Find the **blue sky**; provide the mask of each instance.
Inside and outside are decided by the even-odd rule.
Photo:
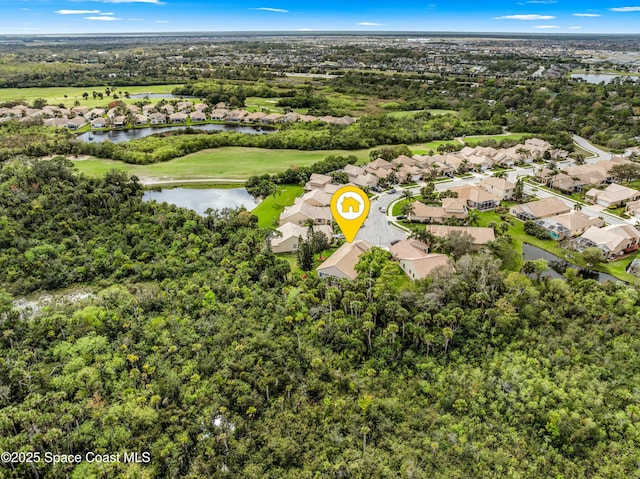
[[[640,0],[601,3],[589,0],[511,0],[475,1],[405,0],[401,2],[371,0],[367,1],[331,0],[316,1],[265,0],[225,2],[198,0],[0,0],[0,34],[88,33],[206,31],[282,31],[338,30],[359,31],[442,31],[543,33],[640,33]]]

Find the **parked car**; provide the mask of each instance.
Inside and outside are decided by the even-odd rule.
[[[380,208],[379,206],[379,211],[382,213],[386,213],[386,208],[381,206]]]
[[[407,218],[406,215],[400,215],[396,217],[396,220],[405,220]]]
[[[390,243],[390,245],[394,245],[398,243],[399,242],[401,241],[397,239],[396,240],[392,240]]]
[[[391,188],[388,192],[389,194],[393,194],[396,193],[396,192],[395,188]]]

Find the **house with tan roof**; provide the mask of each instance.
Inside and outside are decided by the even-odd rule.
[[[640,200],[635,201],[627,202],[625,210],[628,215],[633,216],[637,218],[640,218]]]
[[[547,231],[550,237],[555,240],[562,240],[581,235],[589,228],[593,226],[598,227],[604,226],[604,220],[598,217],[592,217],[580,211],[571,210],[570,212],[536,220],[535,224]]]
[[[495,232],[493,228],[485,227],[457,226],[435,225],[426,225],[426,231],[437,237],[446,238],[450,233],[455,231],[457,232],[469,234],[472,238],[473,249],[478,250],[483,246],[490,242],[495,241]]]
[[[146,115],[138,114],[136,116],[135,114],[135,119],[134,121],[136,126],[146,125],[149,121],[148,117]]]
[[[378,185],[379,178],[369,173],[359,175],[353,178],[350,177],[351,183],[359,187],[364,188],[368,188]]]
[[[169,116],[169,122],[172,123],[185,123],[187,119],[187,115],[184,113],[174,113],[170,115]]]
[[[284,253],[297,251],[300,245],[300,238],[306,240],[308,231],[308,227],[292,223],[285,223],[277,228],[276,231],[280,234],[271,239],[271,248],[274,253]],[[314,232],[320,232],[324,234],[329,242],[331,242],[333,237],[333,231],[331,227],[327,225],[313,226]]]
[[[209,106],[203,103],[196,103],[193,107],[195,111],[200,111],[204,112],[208,107]]]
[[[361,255],[373,247],[367,240],[357,240],[351,243],[346,242],[339,248],[326,260],[316,269],[319,277],[333,277],[343,279],[355,280],[358,274],[354,269]]]
[[[282,123],[283,121],[283,115],[278,113],[272,113],[263,117],[261,120],[262,123],[269,124]]]
[[[603,190],[592,188],[585,195],[585,199],[591,203],[606,207],[615,207],[623,205],[630,201],[634,201],[640,199],[640,191],[614,183],[610,184]]]
[[[436,268],[442,266],[451,266],[451,262],[447,255],[443,254],[433,254],[428,252],[428,245],[420,241],[413,239],[404,239],[395,244],[390,246],[389,250],[402,269],[409,278],[416,280],[425,278]]]
[[[590,247],[598,247],[604,254],[607,259],[611,259],[624,254],[637,250],[640,239],[640,233],[631,225],[626,224],[624,225],[610,225],[603,228],[591,227],[583,234],[575,240],[576,248],[580,251]]]
[[[510,213],[522,221],[532,220],[567,213],[572,209],[563,201],[556,197],[550,197],[523,204],[512,206],[510,210]]]
[[[250,113],[244,117],[243,121],[247,123],[252,123],[261,121],[261,120],[267,116],[267,114],[263,112],[252,112],[254,113]]]
[[[239,122],[243,120],[249,113],[245,110],[233,110],[229,112],[228,112],[225,119],[228,121],[233,122]]]
[[[213,120],[221,120],[225,119],[228,113],[228,110],[224,109],[215,109],[211,111],[210,118]]]
[[[377,158],[377,159],[370,162],[366,165],[366,166],[375,170],[377,169],[381,169],[390,170],[393,168],[393,164],[390,162],[381,158]]]
[[[307,192],[301,196],[295,199],[294,202],[305,202],[313,206],[329,206],[331,199],[332,195],[328,193],[321,189],[314,189]]]
[[[290,112],[283,115],[282,120],[284,122],[296,122],[299,120],[300,116],[298,113],[292,112]]]
[[[413,208],[412,212],[408,216],[409,221],[428,223],[441,223],[450,218],[457,218],[462,219],[467,216],[467,209],[464,201],[454,198],[445,198],[442,202],[442,206],[429,206],[419,201],[412,202]]]
[[[513,198],[515,184],[503,178],[492,177],[488,177],[479,182],[478,186],[483,189],[499,198],[499,201],[509,200]]]
[[[190,121],[196,123],[200,122],[204,122],[208,119],[205,113],[201,111],[196,111],[189,114]]]
[[[99,117],[91,121],[91,128],[94,129],[98,129],[107,127],[108,123],[108,119]]]
[[[347,164],[343,169],[343,170],[349,177],[351,179],[361,175],[365,174],[365,172],[364,168],[355,165]]]
[[[486,211],[496,208],[500,203],[500,197],[493,193],[476,185],[465,185],[458,187],[453,187],[448,190],[458,194],[457,198],[465,203],[470,208],[476,209],[480,211]]]
[[[400,155],[400,156],[396,158],[391,161],[392,165],[399,166],[397,167],[404,166],[414,166],[418,165],[418,161],[413,158],[409,157],[405,155]]]
[[[332,221],[332,215],[329,207],[317,207],[305,202],[299,202],[285,208],[281,214],[280,219],[280,225],[290,222],[300,225],[305,225],[310,221],[312,221],[314,225],[330,225]]]
[[[331,184],[332,180],[330,176],[322,174],[312,173],[308,182],[305,184],[304,189],[307,191],[320,188],[321,190],[326,184]]]
[[[153,125],[166,124],[167,122],[167,118],[165,114],[163,113],[153,113],[149,115],[150,123]]]

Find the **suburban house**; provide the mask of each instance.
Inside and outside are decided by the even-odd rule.
[[[101,108],[94,108],[83,115],[86,119],[91,120],[105,115],[105,110]]]
[[[500,205],[500,197],[489,191],[476,185],[465,185],[463,186],[450,188],[449,190],[458,194],[457,198],[465,203],[470,208],[476,209],[480,211],[485,211],[493,209]]]
[[[207,118],[206,114],[201,111],[195,111],[189,115],[191,122],[204,122],[208,119]]]
[[[427,223],[440,223],[449,218],[465,218],[467,215],[467,209],[464,202],[456,198],[445,198],[442,202],[442,206],[428,206],[419,201],[411,203],[414,206],[412,211],[408,216],[408,220],[413,221]]]
[[[233,111],[227,113],[226,120],[228,121],[235,122],[239,122],[243,120],[249,113],[245,110],[233,110]]]
[[[550,197],[519,205],[511,206],[510,213],[522,221],[533,220],[568,213],[572,209],[563,201],[556,197]]]
[[[282,120],[284,122],[295,122],[299,120],[300,116],[300,115],[294,112],[290,112],[283,115]]]
[[[357,177],[358,176],[366,174],[364,168],[355,165],[347,164],[343,169],[344,172],[349,176],[350,180]]]
[[[604,224],[604,220],[598,217],[592,217],[580,211],[572,211],[567,213],[540,219],[535,221],[535,224],[546,230],[551,238],[555,240],[561,240],[581,235],[589,228],[593,226],[601,228]]]
[[[70,119],[66,120],[66,122],[64,125],[66,128],[75,130],[84,126],[88,123],[86,119],[81,116],[77,116],[77,117]]]
[[[640,276],[640,259],[636,258],[631,263],[627,269],[627,272],[636,276]]]
[[[119,128],[123,127],[126,123],[127,122],[127,118],[124,116],[116,116],[115,118],[114,116],[112,123],[115,128]]]
[[[193,107],[192,103],[188,101],[184,101],[176,103],[176,107],[179,112],[188,113],[192,111],[192,107]]]
[[[129,104],[126,106],[127,111],[133,114],[137,114],[141,113],[141,109],[137,105]]]
[[[149,121],[148,117],[146,115],[138,114],[135,117],[135,125],[139,126],[144,125],[146,125]]]
[[[330,205],[332,195],[328,193],[321,189],[314,189],[304,194],[300,197],[296,198],[294,202],[305,202],[313,206],[320,206],[322,207]]]
[[[173,106],[169,104],[165,104],[159,108],[161,111],[168,115],[173,114],[175,111]]]
[[[167,119],[165,114],[163,113],[153,113],[149,115],[150,123],[153,125],[165,124],[167,123]]]
[[[326,260],[316,269],[319,277],[332,277],[352,280],[356,279],[358,273],[355,271],[355,267],[361,255],[373,247],[367,240],[357,240],[351,243],[346,242],[339,248]]]
[[[213,120],[224,120],[228,113],[229,112],[225,109],[215,109],[210,113],[210,118]]]
[[[382,169],[387,170],[392,170],[393,168],[393,164],[388,161],[381,158],[377,158],[377,159],[370,162],[365,166],[374,170]]]
[[[501,178],[493,177],[488,178],[484,179],[478,183],[479,187],[498,197],[500,201],[512,199],[514,194],[515,184],[505,179]]]
[[[294,252],[298,250],[300,238],[307,239],[308,227],[299,225],[292,223],[286,223],[275,229],[281,234],[271,239],[271,248],[274,253],[281,253]],[[334,235],[331,226],[321,225],[319,226],[314,226],[314,231],[324,233],[330,243]]]
[[[320,207],[314,206],[305,202],[299,202],[285,208],[280,217],[280,225],[289,222],[301,225],[305,225],[310,221],[312,221],[314,225],[330,225],[332,221],[332,215],[329,207]]]
[[[631,201],[626,204],[626,213],[637,218],[640,218],[640,200],[636,200],[638,201]]]
[[[243,121],[247,123],[251,123],[260,121],[261,120],[265,117],[266,117],[266,113],[262,112],[252,112],[254,113],[250,113],[244,117]]]
[[[304,189],[307,191],[315,189],[322,189],[326,184],[331,184],[332,180],[333,179],[329,176],[321,174],[312,173],[308,182],[305,184]]]
[[[586,200],[594,204],[606,207],[615,207],[623,205],[630,201],[634,201],[640,199],[640,191],[614,183],[610,184],[603,190],[593,188],[588,191],[585,195]]]
[[[176,113],[169,115],[169,122],[172,123],[186,123],[187,117],[187,115],[183,113]]]
[[[473,249],[476,250],[490,242],[495,240],[495,233],[493,228],[485,227],[455,226],[437,225],[426,225],[426,231],[437,237],[446,238],[450,233],[455,231],[469,234],[473,239]]]
[[[575,240],[576,247],[580,251],[590,247],[597,247],[602,250],[607,259],[611,259],[617,256],[632,252],[637,250],[640,239],[640,233],[631,225],[626,224],[624,225],[610,225],[603,228],[591,227],[582,235]]]
[[[434,269],[440,266],[450,266],[450,261],[447,255],[443,254],[432,254],[428,253],[428,245],[420,241],[413,239],[405,239],[389,247],[389,250],[396,261],[398,261],[401,268],[411,279],[423,279],[429,275]]]
[[[86,106],[78,106],[72,108],[71,111],[77,115],[84,116],[91,110]]]
[[[155,105],[150,104],[142,106],[142,110],[143,114],[148,115],[149,115],[155,111]]]
[[[261,119],[262,123],[268,124],[281,123],[283,120],[283,115],[278,113],[272,113],[265,116]]]
[[[108,120],[104,118],[97,118],[91,121],[91,128],[95,129],[104,128],[108,125]]]
[[[369,173],[359,175],[353,178],[350,177],[351,183],[362,188],[372,187],[378,185],[379,178]]]
[[[193,106],[195,111],[205,111],[208,107],[206,104],[202,103],[198,103]]]

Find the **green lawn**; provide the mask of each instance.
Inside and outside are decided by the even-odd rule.
[[[468,136],[464,137],[464,142],[470,145],[474,145],[481,142],[489,139],[493,139],[498,141],[506,139],[515,140],[519,140],[533,137],[534,135],[530,133],[511,133],[509,134],[487,135]]]
[[[82,172],[91,176],[99,176],[114,168],[136,175],[140,178],[153,178],[161,181],[176,180],[207,179],[246,179],[254,174],[277,173],[283,171],[292,166],[307,166],[324,159],[330,155],[355,155],[362,161],[368,160],[368,150],[326,150],[308,151],[277,149],[267,149],[243,147],[225,147],[205,150],[165,162],[147,165],[133,165],[117,161],[92,158],[80,160],[74,160],[76,167]]]
[[[259,226],[264,228],[269,227],[274,227],[276,221],[285,207],[293,204],[296,197],[300,196],[303,192],[303,188],[298,185],[285,185],[280,192],[275,198],[271,195],[263,200],[258,206],[252,210],[252,213],[258,216],[259,220],[258,222]]]
[[[10,88],[0,89],[0,102],[23,99],[30,102],[38,98],[43,98],[50,104],[57,105],[63,102],[68,108],[73,107],[76,100],[83,106],[94,107],[99,106],[104,107],[114,99],[105,95],[103,99],[93,99],[92,92],[95,91],[104,93],[107,86],[95,86],[93,87],[57,87],[35,88]],[[152,85],[150,86],[128,86],[116,87],[116,93],[121,91],[133,94],[147,93],[168,94],[179,85]],[[126,103],[132,103],[140,99],[127,99],[122,95],[118,95],[120,100],[122,100]],[[86,101],[82,96],[85,91],[89,96]],[[152,98],[151,102],[158,102],[161,98]]]

